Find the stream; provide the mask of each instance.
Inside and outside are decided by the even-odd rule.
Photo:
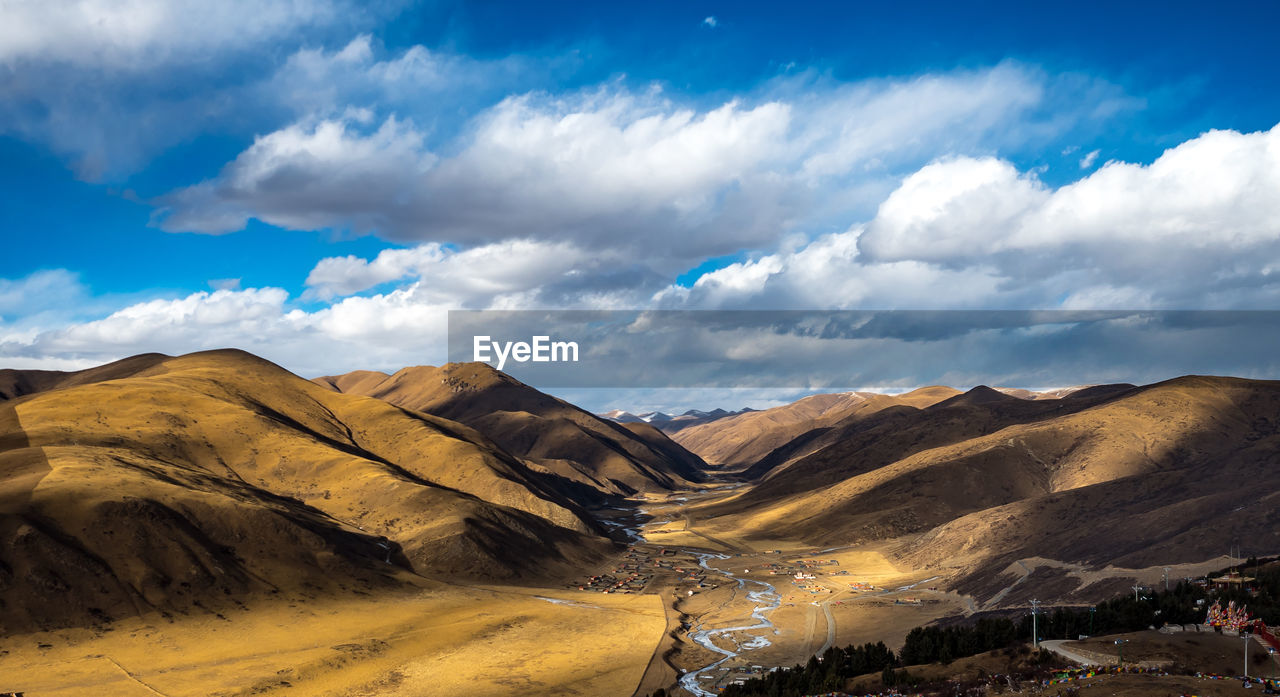
[[[781,597],[774,586],[766,582],[737,577],[730,571],[712,568],[706,563],[710,559],[728,559],[728,555],[709,553],[698,553],[700,566],[709,572],[720,574],[736,581],[738,588],[745,590],[747,584],[757,584],[763,589],[746,592],[748,599],[756,604],[751,614],[757,624],[713,629],[702,629],[701,622],[689,636],[698,644],[722,656],[718,660],[681,676],[680,683],[685,690],[698,697],[715,697],[716,693],[703,689],[699,682],[702,674],[715,669],[727,661],[739,655],[738,651],[725,650],[714,643],[713,637],[734,632],[773,628],[773,624],[764,616],[781,605]],[[758,649],[768,646],[772,643],[762,635],[757,635],[751,641],[737,646],[742,651]]]

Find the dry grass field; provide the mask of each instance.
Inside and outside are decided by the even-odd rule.
[[[636,686],[666,626],[658,596],[592,594],[507,588],[470,588],[431,583],[418,591],[339,599],[266,601],[218,615],[201,611],[168,619],[155,615],[118,621],[107,631],[72,629],[8,636],[0,640],[0,690],[22,690],[33,697],[79,697],[88,693],[104,697],[194,697],[254,695],[397,697],[535,695],[629,695]]]

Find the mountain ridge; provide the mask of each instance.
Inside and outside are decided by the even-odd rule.
[[[705,480],[703,460],[665,436],[648,433],[642,439],[623,425],[597,416],[529,386],[482,363],[460,363],[438,367],[422,366],[408,367],[389,375],[367,371],[317,378],[312,381],[343,393],[360,394],[464,423],[485,434],[504,449],[580,485],[594,488],[601,496],[627,496],[643,491],[666,491]]]

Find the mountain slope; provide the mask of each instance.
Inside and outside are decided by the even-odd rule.
[[[433,367],[410,367],[389,375],[364,371],[338,376],[315,378],[315,382],[341,392],[375,397],[400,406],[464,423],[485,434],[504,449],[562,477],[605,494],[629,495],[638,491],[668,490],[703,480],[702,461],[661,433],[646,430],[642,438],[624,425],[601,418],[526,385],[482,363],[464,363]]]
[[[1063,408],[1083,408],[1090,403],[1086,399],[1067,402],[1029,401],[1006,395],[985,386],[978,386],[963,394],[949,388],[926,388],[854,412],[820,432],[811,432],[803,449],[791,444],[770,454],[743,472],[744,477],[764,480],[758,488],[760,499],[765,500],[787,493],[813,489],[884,466],[913,453],[983,435],[1011,425],[1061,412]],[[847,466],[855,452],[854,468]]]
[[[127,377],[149,368],[169,358],[162,354],[151,353],[139,355],[80,371],[67,372],[57,371],[0,369],[0,400],[6,400],[40,392]]]
[[[1090,565],[1135,565],[1203,560],[1221,553],[1223,536],[1248,540],[1251,548],[1276,551],[1280,543],[1280,383],[1222,378],[1188,377],[1142,388],[1090,388],[1057,400],[1023,401],[983,387],[919,411],[887,410],[846,430],[809,455],[774,473],[751,490],[697,514],[757,538],[794,538],[825,546],[901,538],[898,558],[911,567],[953,566],[979,597],[994,590],[979,586],[1014,560],[1037,556]]]
[[[595,558],[609,546],[579,507],[556,492],[547,480],[468,427],[375,400],[332,392],[241,351],[221,351],[158,359],[122,378],[53,389],[0,403],[0,617],[7,628],[74,624],[152,609],[173,610],[263,592],[366,588],[389,583],[406,569],[425,575],[502,578],[546,576]]]
[[[866,415],[897,405],[926,406],[956,394],[955,389],[934,387],[920,389],[904,395],[894,396],[864,392],[821,394],[804,398],[790,404],[761,411],[748,411],[683,429],[673,434],[672,438],[710,463],[730,468],[744,467],[755,464],[774,450],[815,429],[826,428],[856,415]],[[758,476],[763,473],[757,471],[748,476]]]

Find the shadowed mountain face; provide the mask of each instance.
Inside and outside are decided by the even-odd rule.
[[[482,363],[460,363],[439,367],[408,367],[392,375],[362,371],[331,377],[316,378],[314,382],[344,393],[371,396],[408,408],[464,423],[485,434],[505,450],[555,474],[599,494],[629,495],[638,491],[657,491],[678,488],[704,479],[702,460],[648,424],[622,424],[604,419],[530,387]]]
[[[425,575],[489,579],[546,577],[589,563],[610,547],[581,508],[557,492],[551,481],[464,425],[376,400],[329,391],[263,360],[238,351],[218,351],[173,358],[151,356],[92,375],[63,374],[42,384],[50,390],[0,402],[0,615],[6,630],[84,623],[150,610],[177,610],[197,604],[228,602],[256,593],[364,589],[397,583],[410,571]]]
[[[838,424],[808,439],[797,458],[781,457],[756,486],[734,498],[697,512],[759,538],[794,538],[830,546],[875,540],[904,539],[897,555],[910,565],[957,568],[968,579],[966,589],[982,596],[981,579],[995,574],[1016,559],[1038,556],[1090,565],[1136,566],[1202,560],[1220,554],[1228,538],[1247,540],[1253,549],[1280,550],[1280,382],[1188,376],[1138,389],[1128,385],[1087,388],[1060,399],[1024,400],[982,387],[922,409],[897,407]]]

